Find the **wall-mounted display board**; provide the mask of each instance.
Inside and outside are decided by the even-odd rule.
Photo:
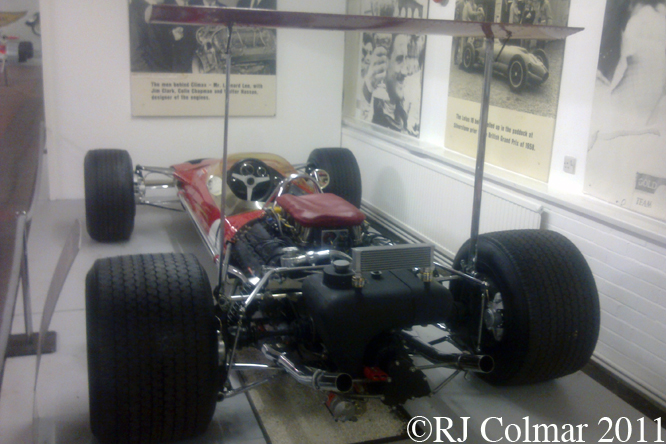
[[[418,137],[420,133],[421,103],[423,87],[423,72],[425,57],[426,35],[393,34],[384,32],[363,32],[360,37],[357,51],[358,57],[358,69],[356,73],[356,102],[352,117],[380,125],[400,133]],[[350,0],[348,4],[348,12],[353,14],[379,16],[418,18],[426,18],[428,11],[428,0]]]
[[[604,20],[587,160],[584,192],[628,209],[661,219],[666,220],[666,8],[664,0],[608,0]]]
[[[129,13],[131,70],[131,99],[133,116],[220,116],[224,114],[226,54],[228,45],[231,53],[230,116],[274,116],[276,111],[276,31],[272,29],[244,27],[233,27],[230,36],[227,26],[179,26],[147,23],[147,9],[154,0],[129,0]],[[212,8],[227,7],[249,7],[276,10],[276,0],[167,0],[156,2],[176,6],[196,6]]]
[[[496,40],[494,47],[494,72],[491,90],[486,162],[546,182],[548,180],[565,45],[564,41],[544,42],[526,39],[514,39],[503,45],[504,41]],[[476,155],[479,109],[482,91],[485,50],[482,39],[454,37],[446,122],[445,147],[473,157]],[[568,19],[569,0],[466,0],[456,3],[456,20],[567,26]]]

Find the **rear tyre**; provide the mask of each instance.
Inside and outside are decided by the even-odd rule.
[[[349,150],[345,148],[319,148],[312,151],[307,162],[309,169],[322,169],[329,173],[330,181],[325,191],[340,196],[360,209],[362,194],[362,185],[360,171],[358,164],[353,153]]]
[[[547,55],[543,49],[537,48],[532,51],[533,55],[539,59],[543,64],[548,71],[549,69],[549,60]]]
[[[191,438],[205,431],[213,415],[216,401],[217,341],[211,289],[206,275],[194,256],[179,254],[157,254],[115,257],[97,260],[86,277],[86,307],[90,418],[92,431],[101,443],[153,443]]]
[[[516,385],[536,383],[561,377],[580,370],[588,361],[594,350],[598,336],[600,319],[598,294],[592,273],[580,251],[565,237],[555,232],[536,230],[517,230],[513,231],[489,233],[479,237],[476,269],[480,277],[491,282],[482,328],[481,353],[491,355],[495,361],[495,368],[491,373],[479,375],[493,384]],[[452,324],[452,330],[459,340],[475,349],[478,343],[479,320],[481,309],[481,292],[477,287],[460,280],[451,283],[451,290],[455,300],[467,307],[467,317],[459,324]],[[464,269],[464,261],[468,261],[469,241],[461,247],[454,261],[454,269]]]
[[[127,151],[116,149],[100,149],[89,151],[85,157],[84,164],[85,198],[87,230],[91,238],[100,242],[115,242],[129,239],[133,230],[136,207],[134,195],[134,178],[131,158]]]
[[[34,54],[34,51],[32,42],[26,41],[20,41],[18,47],[18,58],[19,64],[33,58]]]

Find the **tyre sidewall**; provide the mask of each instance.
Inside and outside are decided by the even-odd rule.
[[[102,242],[112,242],[128,240],[133,230],[136,211],[136,206],[134,194],[134,175],[131,157],[127,151],[115,149],[90,150],[85,157],[84,164],[85,205],[86,209],[86,227],[89,234],[93,239]]]
[[[493,332],[483,326],[481,353],[490,354],[496,361],[495,371],[482,377],[496,384],[515,385],[535,383],[554,379],[578,371],[589,361],[598,339],[600,319],[598,291],[591,271],[583,255],[572,242],[560,234],[545,230],[517,230],[513,231],[489,233],[479,237],[478,246],[477,270],[481,279],[486,279],[492,284],[489,299],[493,299],[495,293],[494,286],[501,293],[503,305],[503,337],[495,342]],[[467,316],[452,324],[452,330],[468,345],[475,348],[477,343],[481,305],[480,289],[462,281],[452,281],[451,290],[455,300],[468,308]],[[454,268],[460,269],[463,260],[468,261],[469,240],[455,257]]]
[[[194,256],[179,254],[153,255],[111,257],[96,261],[86,278],[86,306],[90,417],[91,429],[101,443],[132,442],[150,443],[191,438],[205,432],[215,410],[218,382],[216,323],[208,278]]]
[[[324,192],[335,194],[343,198],[358,208],[361,206],[362,192],[362,186],[360,170],[354,154],[349,150],[345,148],[319,148],[312,151],[308,158],[307,164],[309,170],[317,168],[322,169],[329,173],[330,182]]]

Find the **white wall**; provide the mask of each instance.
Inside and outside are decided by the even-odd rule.
[[[193,158],[222,156],[223,118],[132,118],[130,108],[130,88],[128,4],[126,0],[41,0],[44,76],[50,192],[51,199],[83,198],[83,158],[88,149],[104,147],[123,148],[129,151],[134,162],[146,165],[166,166]],[[277,89],[277,116],[269,118],[230,118],[229,152],[250,151],[268,151],[278,153],[295,162],[305,161],[310,150],[318,146],[340,146],[341,104],[344,38],[343,33],[278,30]],[[304,0],[280,0],[279,9],[318,12],[345,13],[345,0],[311,2]]]
[[[567,39],[563,74],[549,183],[545,184],[490,166],[486,166],[486,181],[491,185],[519,195],[543,206],[542,227],[563,233],[574,242],[586,257],[594,274],[600,294],[602,313],[602,327],[594,358],[659,403],[666,406],[666,258],[666,223],[618,208],[582,194],[595,76],[606,0],[572,0],[568,25],[585,27],[584,31]],[[413,184],[434,171],[462,173],[472,178],[474,169],[473,160],[444,149],[444,137],[450,64],[451,38],[429,36],[425,69],[421,140],[387,136],[386,131],[349,119],[344,120],[342,143],[357,153],[362,171],[374,171],[363,176],[364,201],[372,207],[382,209],[395,220],[397,215],[403,215],[397,222],[409,227],[413,233],[426,233],[432,228],[434,209],[426,214],[412,214],[414,208],[438,207],[439,212],[451,206],[455,200],[446,197],[447,190],[441,190],[439,197],[428,189],[421,192]],[[444,7],[430,1],[430,18],[452,19],[455,1]],[[416,190],[407,197],[402,189],[398,199],[386,194],[387,184],[397,184]],[[577,157],[576,175],[565,174],[562,170],[564,155]],[[402,168],[392,168],[396,163],[406,165]]]

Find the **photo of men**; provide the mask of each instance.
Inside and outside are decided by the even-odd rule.
[[[666,221],[666,0],[608,0],[601,42],[587,159],[584,192],[621,207]]]
[[[425,37],[400,34],[372,33],[363,33],[361,40],[360,63],[357,98],[356,117],[404,134],[418,137],[420,133],[420,114],[423,78],[423,64],[425,57]],[[425,18],[427,14],[427,0],[363,0],[361,6],[363,14],[383,16]]]

